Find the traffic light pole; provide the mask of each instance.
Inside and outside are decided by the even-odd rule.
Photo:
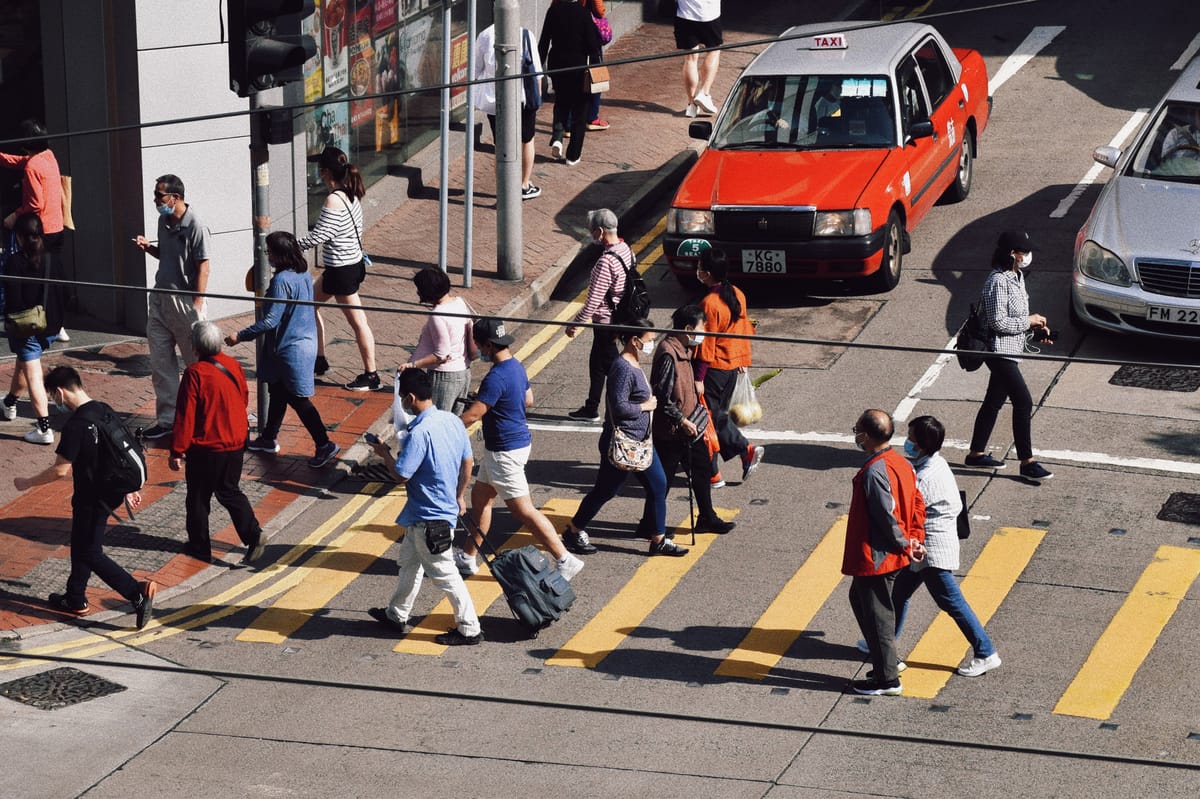
[[[263,107],[259,94],[250,96],[250,155],[253,189],[252,202],[254,266],[254,292],[257,297],[264,296],[270,277],[270,264],[267,256],[266,241],[271,225],[269,195],[269,153]],[[268,388],[261,376],[261,370],[257,370],[259,375],[257,379],[257,407],[258,431],[261,436],[266,423],[268,404]],[[259,335],[256,339],[256,364],[262,364],[264,356],[265,337]],[[255,318],[260,321],[264,313],[263,303],[255,303]]]

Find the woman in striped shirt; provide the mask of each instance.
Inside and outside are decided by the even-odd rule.
[[[319,154],[307,159],[318,164],[319,174],[329,191],[315,226],[306,236],[297,239],[302,251],[323,243],[322,254],[323,273],[314,286],[314,301],[325,302],[332,296],[342,309],[355,335],[364,371],[344,387],[353,391],[377,390],[382,385],[376,369],[374,337],[361,306],[358,290],[367,273],[361,242],[363,217],[360,200],[366,193],[361,175],[339,148],[327,147]],[[318,350],[314,371],[317,375],[325,374],[329,367],[325,354],[325,327],[321,314],[317,311]]]

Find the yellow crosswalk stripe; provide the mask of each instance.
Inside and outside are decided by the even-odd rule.
[[[762,680],[794,643],[842,580],[840,568],[844,547],[847,516],[841,516],[834,522],[817,546],[760,617],[741,642],[716,669],[716,675]]]
[[[718,536],[714,534],[697,534],[688,554],[682,557],[662,557],[648,558],[614,597],[587,624],[547,661],[546,665],[593,668],[628,637],[629,631],[638,627],[697,563]],[[719,508],[718,514],[727,519],[737,512]]]
[[[439,656],[448,648],[435,642],[434,638],[455,626],[452,608],[448,599],[444,598],[393,648],[394,652],[428,656]],[[478,615],[482,616],[503,593],[498,583],[485,569],[465,581]],[[562,528],[578,509],[579,500],[555,499],[548,501],[541,509],[556,530]],[[535,543],[531,533],[523,530],[513,536],[505,543],[504,550],[518,548]]]
[[[964,597],[981,622],[985,626],[1010,591],[1029,562],[1047,531],[1038,529],[1004,527],[994,533],[962,581],[960,587]],[[945,686],[969,648],[955,622],[946,614],[940,613],[906,658],[908,668],[901,676],[904,696],[933,699]]]
[[[353,524],[340,536],[303,564],[290,572],[285,579],[291,587],[236,637],[237,641],[280,644],[285,641],[367,569],[399,538],[400,528],[393,522],[408,499],[402,489],[373,504],[369,520]]]
[[[1095,645],[1086,661],[1055,707],[1053,713],[1103,720],[1110,717],[1164,628],[1200,573],[1200,550],[1160,545],[1153,561],[1146,568],[1116,614]]]

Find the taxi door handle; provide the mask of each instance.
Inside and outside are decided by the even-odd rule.
[[[965,107],[965,102],[964,100],[960,98],[957,104],[960,109],[964,109]]]

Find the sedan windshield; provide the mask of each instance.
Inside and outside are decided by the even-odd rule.
[[[710,146],[719,149],[802,149],[881,148],[896,146],[896,127],[890,83],[885,76],[750,76],[741,78],[727,101]]]
[[[1167,103],[1154,121],[1150,124],[1138,150],[1130,161],[1127,174],[1134,177],[1155,179],[1189,183],[1200,183],[1200,105],[1179,103]]]

